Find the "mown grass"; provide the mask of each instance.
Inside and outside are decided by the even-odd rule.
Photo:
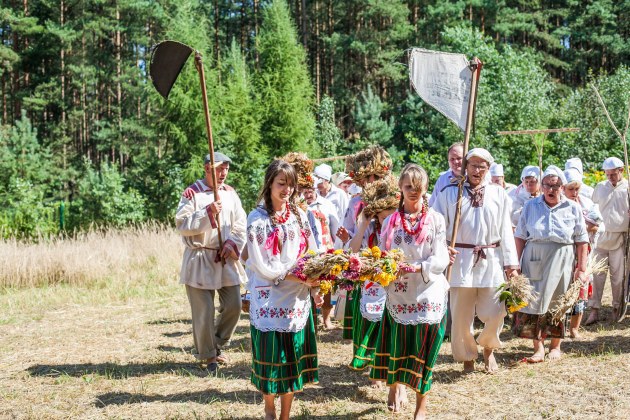
[[[170,418],[249,419],[262,417],[261,396],[249,382],[250,348],[247,316],[243,315],[235,333],[229,354],[233,362],[213,378],[196,366],[191,355],[192,343],[188,303],[182,286],[176,284],[182,247],[176,235],[166,230],[153,238],[156,243],[141,250],[134,248],[144,243],[142,232],[123,233],[125,240],[96,235],[90,246],[99,248],[98,255],[104,255],[112,245],[128,244],[131,257],[117,260],[125,267],[92,275],[91,280],[46,283],[30,280],[3,289],[0,295],[0,418]],[[630,413],[628,369],[630,362],[630,318],[619,324],[600,324],[587,328],[581,340],[567,340],[563,345],[567,355],[558,362],[533,365],[518,362],[531,352],[529,341],[513,338],[507,330],[501,335],[506,347],[497,356],[501,369],[495,376],[481,373],[481,362],[473,375],[461,375],[461,366],[453,362],[448,341],[441,349],[429,402],[429,414],[435,418],[628,418]],[[344,367],[350,361],[351,345],[342,341],[340,329],[319,332],[320,384],[311,386],[297,396],[293,409],[293,419],[379,419],[391,417],[385,408],[386,391],[369,388],[367,377]],[[77,252],[85,252],[78,243],[58,245]],[[81,259],[67,259],[79,271]],[[411,408],[406,408],[402,419],[411,417]]]

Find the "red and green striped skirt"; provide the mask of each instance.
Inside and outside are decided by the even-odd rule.
[[[407,325],[396,323],[387,310],[385,310],[377,340],[374,360],[369,379],[384,381],[389,385],[397,383],[405,384],[423,396],[431,389],[433,370],[444,337],[447,321],[446,313],[439,324],[427,324]]]
[[[342,339],[353,339],[354,310],[355,302],[357,306],[361,295],[361,291],[360,287],[355,287],[351,290],[347,291],[346,298],[346,302],[344,310],[343,328]]]
[[[381,321],[373,322],[366,319],[362,316],[360,308],[360,300],[361,292],[360,289],[354,307],[353,342],[353,358],[348,367],[354,370],[363,370],[369,366],[373,360],[376,347],[376,343],[381,325]]]
[[[312,313],[305,327],[300,332],[283,332],[273,331],[265,332],[257,330],[254,326],[250,326],[252,346],[252,362],[251,381],[258,390],[265,394],[282,394],[301,391],[306,383],[318,383],[318,364],[315,329]]]

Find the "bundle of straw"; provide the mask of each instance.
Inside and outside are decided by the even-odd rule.
[[[586,284],[576,278],[574,278],[566,292],[559,297],[554,307],[550,309],[548,313],[551,317],[553,325],[561,322],[566,312],[575,306],[579,299],[580,291]],[[607,269],[607,258],[597,259],[593,257],[588,259],[585,276],[588,279],[591,275],[603,272]]]
[[[507,282],[498,287],[499,299],[500,301],[504,302],[509,313],[515,312],[527,306],[531,302],[537,298],[537,294],[535,291],[528,278],[521,273],[521,274],[514,275],[507,279]]]

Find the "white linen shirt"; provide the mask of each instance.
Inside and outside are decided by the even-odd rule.
[[[273,255],[272,249],[267,249],[266,242],[273,230],[270,217],[265,209],[258,207],[249,214],[247,221],[247,237],[248,259],[246,265],[246,270],[249,281],[246,288],[251,292],[250,309],[250,321],[253,326],[260,331],[298,332],[302,330],[307,323],[311,308],[310,287],[304,283],[287,280],[281,281],[276,285],[275,281],[284,276],[295,264],[299,257],[301,237],[299,225],[296,215],[292,213],[289,218],[284,224],[278,225],[281,249],[279,254]],[[298,208],[308,245],[304,252],[308,249],[316,250],[316,246],[306,215],[302,210]]]
[[[477,257],[471,248],[456,248],[460,253],[456,256],[451,273],[450,287],[498,287],[504,280],[504,268],[518,268],[519,264],[517,256],[510,216],[511,207],[509,198],[502,187],[483,179],[482,184],[485,188],[483,203],[480,207],[472,207],[468,192],[465,189],[462,199],[460,223],[456,239],[456,243],[480,246],[491,245],[500,242],[499,247],[483,249],[487,258],[479,258],[476,264]],[[436,201],[435,210],[443,215],[446,223],[446,233],[449,240],[452,236],[458,191],[457,186],[453,185],[444,189]],[[469,184],[465,181],[464,186],[469,188]]]
[[[628,180],[622,179],[615,188],[608,180],[596,184],[592,199],[594,203],[599,205],[600,210],[606,229],[604,233],[598,239],[597,247],[603,250],[613,250],[618,248],[623,245],[624,235],[628,228],[629,223],[628,218],[628,200],[627,196]]]
[[[341,220],[345,216],[349,201],[347,193],[341,189],[332,184],[330,184],[331,187],[327,194],[324,198],[328,200],[335,206],[338,220]]]
[[[247,282],[245,272],[240,261],[227,258],[224,265],[220,262],[214,262],[219,248],[218,232],[210,218],[207,206],[214,202],[214,191],[207,186],[204,180],[198,180],[190,187],[196,192],[191,200],[181,197],[176,215],[176,229],[182,236],[182,241],[185,246],[180,274],[180,283],[196,288],[210,290],[216,290],[226,286],[232,286]],[[240,254],[245,247],[246,216],[237,193],[230,187],[224,185],[220,190],[219,194],[222,205],[220,217],[222,241],[232,241]]]
[[[332,202],[321,196],[315,195],[316,197],[313,203],[309,204],[308,207],[309,211],[316,211],[322,214],[325,218],[325,222],[327,226],[329,238],[327,240],[331,248],[336,242],[340,242],[336,237],[337,230],[340,225],[338,214],[336,209]],[[317,229],[319,234],[320,242],[317,252],[323,252],[328,249],[325,245],[321,237],[325,229],[321,224],[321,220],[317,217],[315,217],[318,223]]]
[[[560,202],[552,208],[544,201],[544,196],[539,196],[525,204],[522,214],[515,232],[515,236],[526,241],[546,243],[551,242],[563,244],[570,244],[583,242],[588,244],[589,240],[581,207],[577,203],[562,196]]]
[[[534,198],[526,189],[524,185],[520,184],[517,188],[511,191],[508,195],[511,200],[511,222],[513,227],[517,226],[524,204]]]
[[[455,175],[451,169],[441,173],[440,174],[436,181],[433,189],[428,203],[430,207],[433,207],[437,198],[442,190],[447,186],[451,184],[451,179],[455,177]]]
[[[415,325],[422,323],[431,324],[439,323],[442,319],[447,307],[449,285],[443,273],[449,263],[449,257],[446,240],[445,222],[443,216],[432,209],[429,209],[425,238],[420,244],[416,245],[416,237],[408,234],[404,230],[400,221],[400,217],[394,213],[385,220],[381,240],[382,248],[387,250],[400,249],[404,254],[406,263],[422,266],[422,270],[418,273],[405,273],[386,287],[387,296],[386,306],[389,313],[398,324]],[[390,237],[392,241],[387,245]]]

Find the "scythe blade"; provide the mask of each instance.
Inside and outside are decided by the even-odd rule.
[[[158,93],[166,99],[168,99],[169,94],[177,78],[188,58],[194,50],[190,47],[182,43],[175,41],[168,40],[159,43],[154,47],[151,59],[149,73],[152,81]]]

